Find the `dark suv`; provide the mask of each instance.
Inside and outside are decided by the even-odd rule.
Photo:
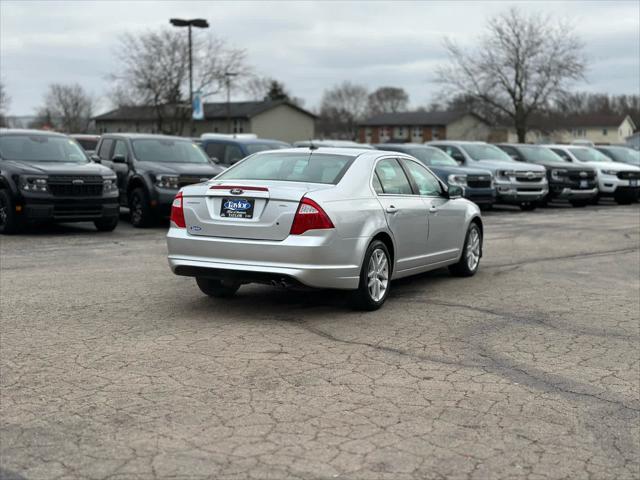
[[[129,207],[131,223],[136,227],[144,227],[152,225],[156,219],[169,216],[171,204],[179,189],[184,186],[208,180],[221,172],[222,168],[214,164],[197,144],[187,138],[146,134],[117,133],[103,135],[92,158],[114,170],[117,175],[120,205]]]
[[[240,136],[234,137],[230,135],[218,134],[204,134],[200,140],[200,144],[210,158],[222,167],[227,168],[247,156],[261,151],[288,148],[292,147],[287,143],[276,140]]]
[[[540,145],[510,144],[498,144],[497,146],[507,153],[514,160],[542,165],[546,168],[549,187],[549,194],[538,203],[544,204],[552,200],[566,199],[574,206],[585,206],[598,196],[597,175],[595,169],[585,165],[579,165],[568,162],[548,148]]]
[[[66,222],[93,221],[99,231],[111,231],[118,225],[119,212],[116,177],[113,171],[106,167],[91,162],[79,144],[68,136],[50,132],[31,130],[9,130],[0,130],[0,233],[14,233],[25,223],[49,221]]]

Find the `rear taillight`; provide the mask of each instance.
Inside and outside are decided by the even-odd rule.
[[[175,227],[180,228],[186,228],[186,224],[184,216],[183,203],[183,196],[182,192],[178,192],[172,203],[170,221]]]
[[[328,216],[324,211],[317,203],[310,199],[303,197],[301,200],[294,218],[290,233],[292,235],[299,235],[304,233],[309,230],[326,229],[331,229],[335,227]]]

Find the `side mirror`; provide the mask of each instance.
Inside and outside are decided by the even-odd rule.
[[[212,162],[218,164],[220,163],[220,161],[217,157],[211,156],[209,157]]]
[[[515,161],[519,161],[519,160],[518,156],[514,154],[510,154],[511,159]]]
[[[120,163],[124,164],[127,163],[126,159],[124,155],[119,154],[112,157],[112,162],[115,163]]]
[[[463,197],[464,191],[463,187],[456,185],[451,185],[448,187],[447,196],[450,199],[460,198]]]
[[[90,157],[91,160],[96,163],[101,163],[101,158],[96,154],[92,154]]]

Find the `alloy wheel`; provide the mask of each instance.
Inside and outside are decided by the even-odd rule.
[[[480,258],[480,235],[476,227],[470,231],[466,249],[466,255],[467,265],[470,270],[473,271],[477,268]]]
[[[0,226],[4,226],[6,224],[8,215],[7,210],[7,206],[3,200],[0,200]]]
[[[143,214],[143,210],[142,201],[138,195],[134,194],[132,197],[131,202],[130,212],[131,218],[132,223],[137,224],[141,222]]]
[[[388,287],[389,277],[389,266],[387,257],[385,253],[382,249],[377,248],[371,254],[368,266],[367,281],[369,294],[372,299],[377,302],[384,298]]]

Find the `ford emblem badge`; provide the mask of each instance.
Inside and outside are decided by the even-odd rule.
[[[234,188],[230,190],[230,193],[235,195],[239,195],[243,193],[244,191],[242,189],[238,188]]]

